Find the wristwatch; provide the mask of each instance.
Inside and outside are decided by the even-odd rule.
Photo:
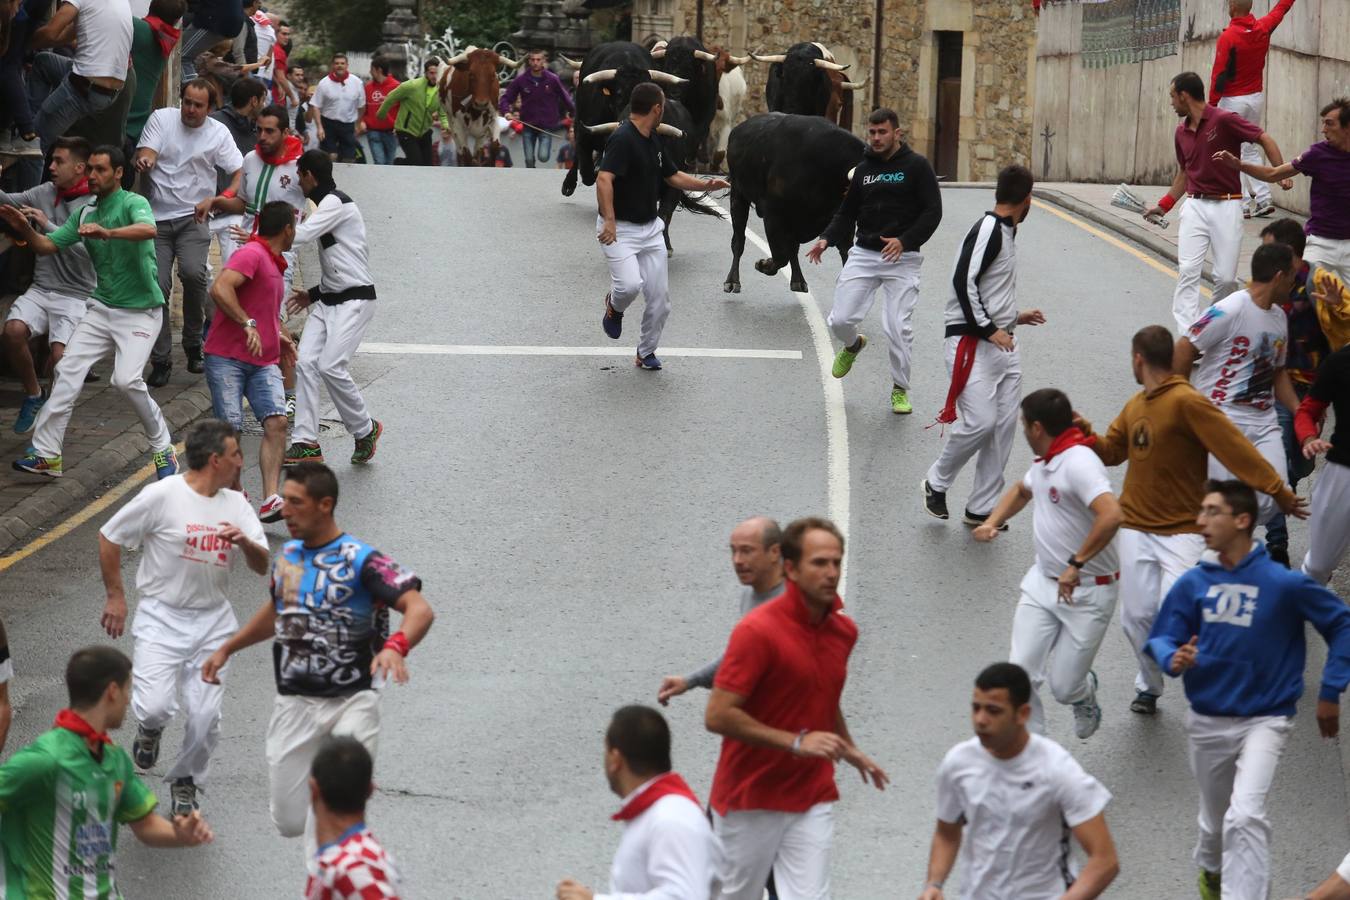
[[[257,328],[257,323],[256,319],[250,318],[245,322],[243,327],[248,328]]]
[[[1085,562],[1079,559],[1075,556],[1071,556],[1068,561],[1068,565],[1081,570],[1085,566]]]

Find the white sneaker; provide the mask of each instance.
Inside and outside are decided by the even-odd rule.
[[[283,501],[281,496],[277,494],[273,494],[264,501],[259,511],[259,519],[264,523],[272,523],[282,519],[282,513]]]
[[[1091,694],[1087,699],[1072,704],[1074,719],[1075,734],[1080,739],[1089,739],[1098,729],[1101,722],[1101,709],[1096,699],[1097,677],[1091,669],[1088,674]]]

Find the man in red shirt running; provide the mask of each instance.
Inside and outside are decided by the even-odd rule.
[[[371,163],[378,165],[393,165],[398,147],[394,129],[398,108],[397,104],[382,118],[379,111],[386,98],[400,83],[389,71],[389,66],[384,57],[377,56],[370,62],[370,78],[364,85],[366,104],[362,124],[371,152]]]
[[[1263,77],[1271,36],[1296,0],[1280,0],[1267,15],[1259,19],[1252,15],[1252,0],[1229,0],[1230,23],[1219,35],[1211,80],[1209,104],[1235,113],[1250,122],[1260,124],[1264,109]],[[1242,179],[1242,190],[1247,216],[1267,216],[1274,210],[1269,187],[1263,181],[1244,175]],[[1241,161],[1259,166],[1262,162],[1258,146],[1252,142],[1243,142],[1241,149]]]
[[[845,760],[882,791],[890,778],[854,744],[840,705],[849,656],[858,636],[857,625],[841,612],[843,604],[837,593],[845,541],[836,524],[821,518],[802,518],[788,525],[781,543],[787,587],[782,595],[752,610],[735,628],[716,677],[705,718],[707,729],[724,737],[711,792],[714,830],[724,846],[719,900],[759,900],[771,870],[782,898],[829,898],[829,853],[833,832],[833,803],[840,797],[834,779],[834,761]]]

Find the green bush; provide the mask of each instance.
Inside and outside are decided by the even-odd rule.
[[[497,41],[510,40],[510,35],[520,27],[521,0],[423,0],[421,17],[427,33],[440,36],[447,26],[453,28],[455,39],[461,47],[471,44],[491,48]]]
[[[383,23],[388,13],[387,0],[288,0],[289,21],[304,33],[306,47],[297,46],[297,49],[319,48],[347,51],[374,51],[382,41],[381,34]],[[326,66],[329,54],[323,53],[323,61]]]

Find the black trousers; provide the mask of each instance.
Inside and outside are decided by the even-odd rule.
[[[415,137],[407,132],[396,132],[397,140],[405,155],[403,165],[420,166],[434,166],[439,163],[433,156],[432,149],[431,132],[428,131],[419,137]]]

